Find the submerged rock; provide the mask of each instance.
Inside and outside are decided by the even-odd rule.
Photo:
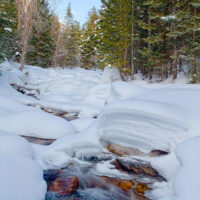
[[[127,191],[131,190],[135,184],[133,181],[129,180],[125,180],[118,178],[112,178],[104,176],[105,177],[102,177],[105,181],[106,182],[110,184],[114,185],[121,188],[122,190]]]
[[[51,191],[56,192],[57,192],[61,195],[66,195],[73,194],[78,189],[79,185],[79,180],[77,176],[70,176],[66,177],[61,177],[57,178],[54,182],[51,183],[48,189]]]

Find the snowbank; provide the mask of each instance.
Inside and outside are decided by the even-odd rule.
[[[178,200],[199,199],[199,184],[200,176],[199,172],[200,166],[200,160],[199,156],[200,150],[200,137],[196,137],[191,139],[184,142],[177,147],[176,152],[179,161],[180,161],[181,165],[175,178],[174,184],[175,192],[177,196],[173,199]]]
[[[0,131],[0,178],[0,199],[9,200],[28,200],[26,199],[33,200],[44,200],[47,187],[45,182],[43,179],[43,172],[41,168],[33,159],[33,151],[29,143],[24,139],[18,136],[9,134],[4,132]]]
[[[74,135],[70,135],[57,140],[53,143],[47,147],[40,149],[40,147],[34,145],[34,148],[38,158],[38,162],[40,162],[44,169],[55,168],[61,168],[67,166],[69,163],[78,161],[77,160],[81,160],[86,159],[96,155],[102,152],[102,149],[99,142],[96,132],[97,132],[96,128],[96,124],[95,122],[90,125],[90,126],[79,133]]]
[[[107,66],[106,68],[105,66],[101,79],[101,81],[99,82],[104,83],[111,83],[117,80],[120,80],[121,79],[120,76],[118,69],[115,67]]]
[[[98,132],[100,140],[103,146],[107,146],[111,142],[118,144],[123,146],[136,148],[145,153],[148,153],[155,149],[169,152],[173,151],[177,143],[185,137],[187,137],[187,133],[192,125],[188,123],[196,120],[193,117],[192,112],[182,106],[174,105],[142,100],[133,100],[126,100],[111,104],[106,107],[101,114],[99,118],[98,128]],[[190,118],[190,121],[187,119]]]
[[[55,139],[66,136],[67,135],[74,134],[75,130],[72,124],[71,124],[67,121],[63,119],[49,114],[42,111],[38,109],[33,111],[28,111],[16,113],[8,116],[0,117],[0,129],[1,129],[8,132],[13,133],[20,135],[38,137],[38,138]]]

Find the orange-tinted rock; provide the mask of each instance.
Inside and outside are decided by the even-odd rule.
[[[107,183],[117,186],[126,191],[131,190],[132,188],[135,184],[133,181],[129,180],[125,180],[117,178],[103,177],[102,177]]]
[[[150,189],[147,184],[143,183],[138,183],[136,187],[136,191],[140,193],[144,193],[143,194],[147,191],[150,190]]]
[[[111,143],[110,143],[107,148],[110,152],[115,154],[119,156],[132,156],[134,155],[139,156],[143,156],[146,154],[144,154],[137,149],[127,147],[123,147],[123,146]]]
[[[57,192],[61,195],[68,195],[73,193],[78,189],[79,185],[79,181],[78,177],[74,176],[71,176],[67,177],[62,177],[58,178],[52,183],[51,184],[49,188],[49,190],[54,191],[52,192]]]
[[[168,154],[167,152],[160,150],[154,150],[147,154],[142,153],[139,149],[129,147],[125,147],[117,144],[111,143],[109,143],[107,147],[108,151],[112,153],[122,157],[123,156],[142,156],[157,157],[159,156]]]

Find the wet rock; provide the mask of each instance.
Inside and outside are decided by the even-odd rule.
[[[52,181],[54,181],[61,176],[65,174],[64,173],[61,169],[50,169],[52,170],[48,170],[44,171],[44,177],[43,177],[46,182],[47,182],[48,186],[49,187]]]
[[[143,193],[137,192],[135,189],[134,194],[134,196],[136,200],[150,200],[150,199],[146,197]]]
[[[127,147],[123,147],[123,146],[112,143],[110,143],[107,148],[109,152],[113,153],[119,156],[130,156],[134,155],[139,156],[144,156],[144,154],[137,149]]]
[[[69,176],[67,177],[60,177],[55,180],[56,181],[51,182],[51,183],[48,189],[53,192],[56,192],[60,194],[61,195],[66,195],[73,194],[78,189],[79,185],[79,180],[77,176]]]
[[[137,192],[142,193],[144,194],[146,191],[150,190],[150,189],[146,183],[138,183],[135,189]]]
[[[107,183],[114,185],[121,188],[123,190],[128,191],[132,189],[135,184],[133,181],[129,180],[124,180],[119,178],[115,178],[105,177],[106,176],[102,177]]]
[[[144,156],[157,157],[159,156],[168,154],[168,153],[161,150],[154,150],[148,154],[145,154],[143,153],[139,150],[135,148],[128,147],[124,147],[120,145],[112,143],[109,143],[107,147],[108,151],[122,157],[123,156]]]
[[[52,139],[45,139],[33,137],[25,136],[21,136],[30,142],[31,143],[43,145],[49,145],[51,144],[56,140]]]
[[[132,174],[135,174],[143,176],[143,177],[148,176],[160,179],[160,181],[165,181],[165,179],[161,176],[159,174],[156,170],[152,168],[151,164],[148,162],[137,159],[125,158],[119,158],[112,162],[112,164],[116,166],[115,167],[121,171]]]

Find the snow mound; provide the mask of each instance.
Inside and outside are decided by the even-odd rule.
[[[16,157],[17,156],[22,156],[28,158],[33,158],[34,156],[33,151],[29,143],[24,139],[18,136],[10,134],[0,131],[0,155],[12,156]]]
[[[123,146],[136,148],[145,153],[148,153],[155,149],[169,152],[173,151],[176,145],[180,140],[186,136],[186,134],[190,128],[190,124],[187,123],[189,115],[192,121],[192,112],[181,106],[170,104],[158,103],[150,101],[140,100],[131,99],[108,105],[102,112],[99,118],[98,123],[98,132],[101,143],[105,147],[111,142],[118,144]]]
[[[0,163],[0,192],[0,199],[5,200],[45,200],[46,185],[45,181],[43,179],[43,172],[39,165],[34,161],[28,158],[24,157],[18,157],[20,158],[12,157],[8,157],[2,156],[0,155],[1,162]]]
[[[97,132],[96,127],[96,123],[92,123],[89,127],[85,129],[81,132],[77,134],[64,137],[57,140],[46,148],[45,149],[39,150],[36,146],[35,149],[36,151],[39,156],[38,159],[44,169],[55,168],[60,168],[64,167],[68,164],[74,160],[81,160],[89,158],[98,154],[102,152],[96,132]]]
[[[103,83],[111,83],[117,80],[120,80],[121,79],[120,76],[118,69],[116,67],[112,67],[108,66],[109,67],[105,67],[105,68],[102,75],[100,82]]]
[[[28,142],[24,139],[18,136],[14,135],[4,132],[0,131],[0,161],[1,159],[0,166],[0,199],[5,200],[45,200],[45,195],[47,188],[46,183],[43,179],[43,172],[41,168],[33,159],[33,152],[32,148]]]
[[[139,85],[132,84],[127,82],[117,81],[113,83],[112,82],[110,93],[107,99],[107,102],[110,103],[115,102],[113,101],[128,99],[137,95],[143,94],[144,93],[148,91],[147,89]]]
[[[196,137],[182,143],[177,147],[176,152],[179,161],[180,161],[181,165],[175,178],[174,185],[175,191],[177,195],[176,200],[200,199],[199,198],[199,185],[200,175],[199,171],[200,167],[200,159],[199,155],[200,151],[200,137]]]
[[[19,135],[30,136],[41,138],[51,139],[55,139],[66,136],[67,135],[74,134],[75,130],[72,124],[69,122],[63,119],[49,114],[42,111],[38,109],[37,111],[36,109],[31,111],[20,112],[6,116],[2,117],[0,117],[0,129],[10,133],[14,133]]]
[[[76,128],[77,132],[80,132],[89,127],[95,120],[95,119],[88,118],[84,118],[82,119],[78,119],[70,121],[75,128]]]

